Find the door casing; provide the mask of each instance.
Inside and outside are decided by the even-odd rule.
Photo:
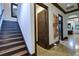
[[[35,25],[34,23],[35,29],[35,53],[37,56],[37,48],[36,35],[36,4],[46,9],[47,10],[47,14],[48,26],[48,35],[49,35],[49,18],[48,7],[42,3],[34,3],[34,21]],[[48,38],[48,43],[47,48],[49,48],[49,40]],[[49,37],[49,36],[48,36],[48,37]]]

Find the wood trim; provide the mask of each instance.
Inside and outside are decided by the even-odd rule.
[[[67,37],[67,35],[65,38],[64,36],[64,40],[69,38]]]
[[[66,13],[65,10],[56,3],[51,3],[61,11],[64,13]]]
[[[37,55],[37,48],[36,37],[36,4],[34,2],[34,20],[35,32],[35,55]]]
[[[36,53],[33,54],[29,56],[36,56]]]
[[[79,10],[79,3],[77,3],[78,7]]]
[[[74,9],[74,10],[66,12],[66,14],[71,13],[77,11],[79,11],[79,9]]]
[[[62,20],[60,21],[62,26],[61,27],[61,32],[60,30],[61,34],[60,36],[59,34],[59,40],[64,40],[63,39],[63,16],[59,14],[58,13],[58,17],[61,17]],[[61,35],[61,39],[60,38]]]
[[[79,17],[74,17],[72,18],[68,18],[70,19],[79,18]]]
[[[34,3],[46,9],[48,9],[48,7],[42,3]]]
[[[59,7],[58,3],[52,3],[52,5],[54,5],[56,7],[65,14],[71,13],[77,11],[79,11],[79,2],[78,4],[77,2],[78,8],[67,12],[60,6]]]
[[[48,50],[55,46],[54,44],[59,44],[61,42],[59,40],[54,43],[50,45],[49,44]]]
[[[34,23],[35,29],[35,54],[33,55],[37,55],[37,47],[36,34],[36,4],[46,9],[47,9],[47,14],[48,18],[47,16],[48,22],[48,29],[49,27],[49,16],[48,7],[42,3],[34,3],[34,21],[35,25]],[[49,34],[49,28],[48,30],[48,36]],[[49,38],[48,40],[48,45],[49,43]],[[48,47],[48,46],[47,45],[47,47]]]

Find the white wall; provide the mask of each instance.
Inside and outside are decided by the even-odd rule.
[[[50,45],[59,40],[59,38],[54,39],[53,24],[53,18],[54,20],[53,15],[54,14],[58,16],[58,14],[62,15],[63,17],[63,35],[64,37],[67,36],[67,30],[66,25],[66,21],[64,16],[66,15],[58,9],[53,5],[49,3],[44,3],[47,7],[48,5],[49,18],[49,45]],[[32,12],[33,12],[33,11],[32,10]],[[33,13],[33,15],[34,15],[34,14]]]
[[[18,19],[11,17],[11,3],[6,3],[2,4],[4,5],[4,17],[5,15],[4,20],[14,21],[18,21],[16,20]]]
[[[48,3],[45,3],[46,6],[48,6],[49,14],[49,43],[50,45],[59,40],[59,37],[58,39],[54,39],[53,24],[53,18],[54,20],[53,15],[54,14],[58,16],[58,14],[62,15],[63,17],[64,18],[65,14],[58,9],[53,5]],[[67,31],[65,29],[65,25],[64,27],[65,23],[63,23],[63,33],[64,37],[67,35],[65,31]],[[65,22],[65,18],[64,20],[63,18],[63,22]]]
[[[53,24],[53,18],[54,20],[53,15],[54,14],[58,16],[58,14],[62,15],[64,19],[63,20],[64,24],[63,22],[63,33],[64,37],[67,36],[66,28],[65,23],[66,25],[65,16],[64,18],[65,14],[59,10],[54,6],[53,5],[48,3],[44,3],[47,7],[48,5],[48,11],[49,9],[48,13],[49,11],[49,43],[50,45],[59,40],[59,38],[54,39]],[[38,8],[37,12],[38,10],[38,13],[41,9],[42,8]]]
[[[1,2],[0,4],[0,15],[1,15],[3,8],[3,4]],[[1,29],[2,22],[3,20],[3,15],[2,18],[0,20],[0,31]]]
[[[74,12],[66,14],[66,18],[68,21],[68,17],[72,15],[78,15],[79,18],[79,11],[75,11],[77,12]]]
[[[22,33],[24,37],[24,39],[26,43],[30,53],[31,53],[31,54],[35,52],[35,38],[34,33],[35,35],[34,29],[35,31],[34,27],[35,29],[34,24],[34,4],[32,3],[33,4],[27,3],[25,4],[19,4],[18,11],[19,9],[18,14],[18,20]],[[48,6],[49,14],[49,43],[50,45],[59,40],[60,39],[54,39],[54,37],[53,33],[54,35],[53,30],[53,21],[54,17],[53,19],[53,14],[58,15],[58,14],[62,15],[64,19],[63,20],[64,24],[63,22],[63,32],[64,36],[68,35],[66,34],[66,30],[65,21],[66,23],[65,18],[64,16],[66,16],[59,10],[54,6],[51,4],[45,3],[46,6]]]
[[[35,38],[34,33],[35,35],[34,28],[34,14],[33,16],[34,12],[31,11],[34,11],[34,6],[32,4],[28,3],[25,4],[19,4],[18,9],[18,21],[23,35],[25,41],[28,49],[31,55],[32,54],[35,52],[35,39],[34,36]]]
[[[0,3],[0,16],[1,14],[3,7],[2,3]]]
[[[79,11],[74,11],[76,12],[69,13],[65,15],[66,22],[69,20],[68,17],[73,15],[77,15],[79,18]],[[67,22],[66,25],[67,27]],[[67,29],[66,32],[68,31]],[[78,32],[79,34],[79,31],[77,31]],[[78,20],[78,22],[79,22],[79,21]]]

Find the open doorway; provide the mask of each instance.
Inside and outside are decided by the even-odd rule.
[[[68,35],[70,35],[73,34],[71,35],[75,34],[79,34],[79,25],[78,21],[79,23],[79,18],[77,17],[73,17],[75,18],[69,18],[68,22],[67,20],[67,25]]]
[[[62,17],[59,13],[58,18],[58,28],[59,32],[58,30],[59,34],[59,38],[60,40],[64,40],[63,37],[63,15]]]
[[[41,3],[38,3],[34,4],[35,9],[34,7],[35,11],[34,9],[35,13],[35,34],[36,42],[35,40],[36,44],[36,48],[37,48],[37,44],[38,45],[43,48],[46,48],[47,50],[49,43],[49,27],[48,14],[48,7]]]

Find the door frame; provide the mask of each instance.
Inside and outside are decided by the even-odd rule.
[[[63,39],[63,16],[62,15],[58,14],[58,17],[61,17],[61,22],[62,24],[61,24],[62,26],[61,26],[61,33],[62,33],[62,35],[61,36],[62,38],[60,40],[65,40]],[[58,20],[58,21],[60,21]],[[59,19],[59,18],[58,18]],[[60,36],[59,37],[60,37]]]
[[[48,27],[48,39],[49,37],[49,15],[48,8],[45,4],[41,3],[34,3],[34,20],[35,32],[35,55],[37,55],[37,48],[36,35],[36,5],[38,5],[46,9],[47,11],[47,15]],[[48,40],[48,45],[49,43],[49,38]],[[47,45],[47,47],[48,47],[48,46]]]

